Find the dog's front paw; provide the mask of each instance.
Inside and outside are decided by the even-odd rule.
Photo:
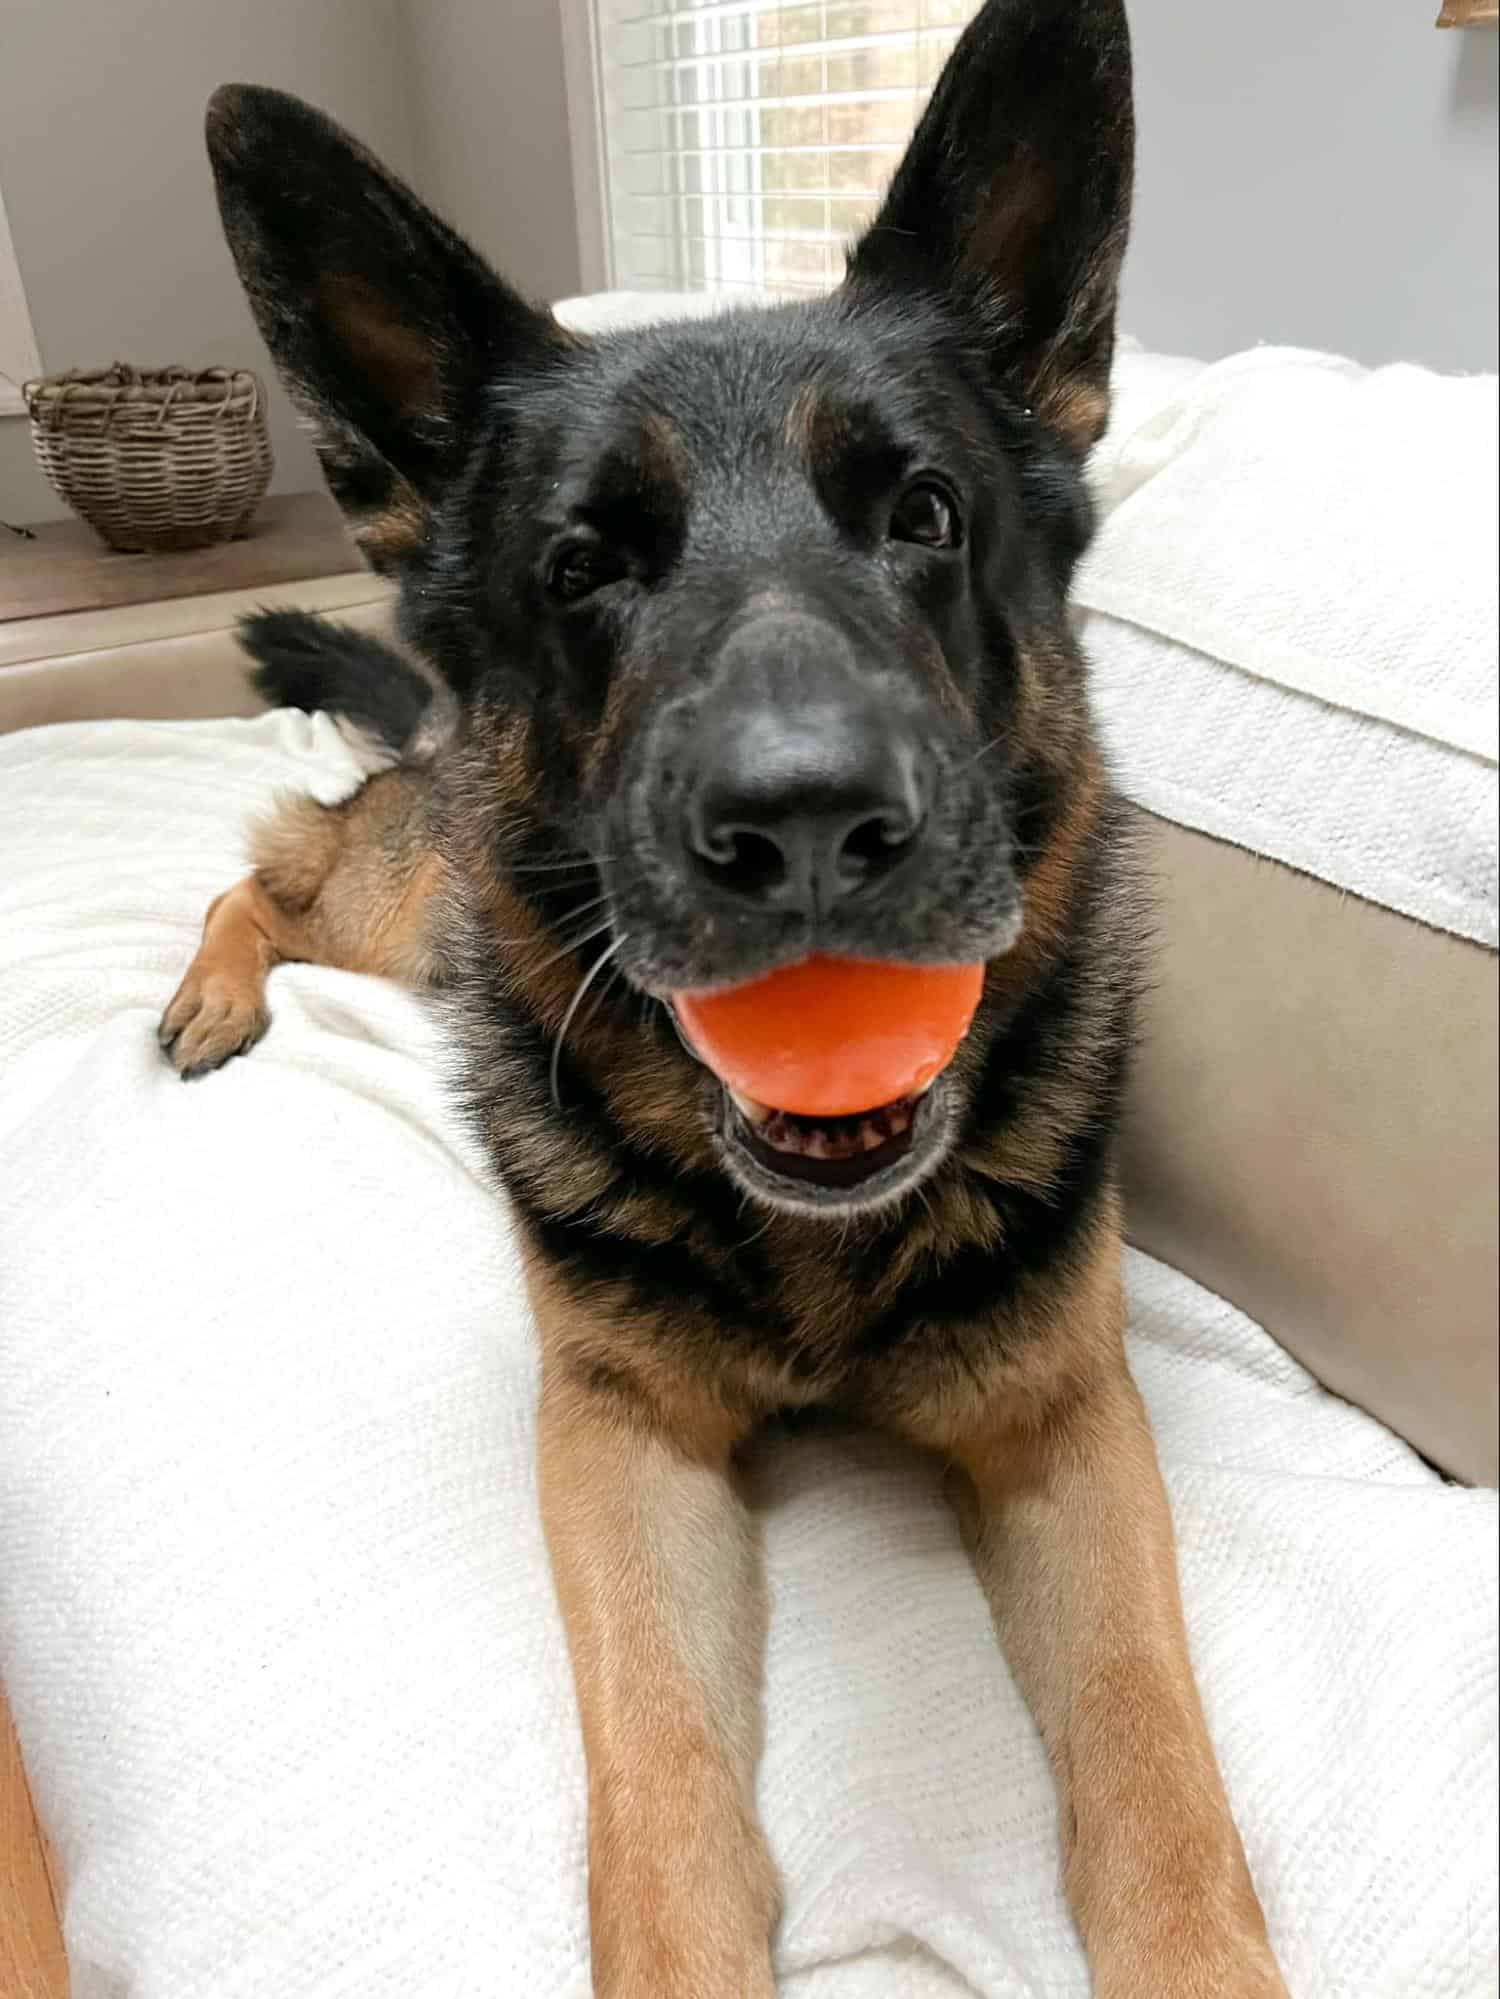
[[[262,1001],[262,986],[258,980],[248,981],[233,973],[194,962],[163,1014],[158,1031],[158,1043],[183,1081],[209,1074],[234,1056],[248,1051],[266,1032],[271,1018]]]

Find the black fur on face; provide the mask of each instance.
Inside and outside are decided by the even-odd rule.
[[[1080,467],[1105,418],[1116,286],[1128,215],[1132,144],[1128,42],[1120,0],[989,0],[956,49],[881,211],[832,297],[586,340],[566,333],[497,278],[409,192],[320,114],[276,92],[230,85],[212,101],[208,136],[227,233],[258,320],[291,392],[312,420],[329,480],[373,563],[400,579],[402,626],[458,696],[471,744],[506,743],[487,849],[489,866],[547,907],[535,873],[554,859],[585,859],[606,895],[618,968],[653,996],[740,981],[814,952],[937,963],[1003,959],[1026,924],[1027,883],[1091,754],[1081,669],[1064,616],[1068,580],[1091,526]],[[847,819],[810,859],[755,788],[758,770],[791,771],[812,818],[849,799]]]
[[[498,437],[439,516],[423,586],[412,594],[411,633],[438,660],[464,648],[463,678],[474,704],[529,715],[548,844],[596,856],[624,941],[619,962],[635,982],[656,994],[744,978],[814,950],[942,962],[993,958],[1013,941],[1019,904],[1011,824],[1027,751],[1017,724],[1018,650],[1039,634],[1063,634],[1066,579],[1087,527],[1077,460],[985,372],[954,315],[871,288],[821,304],[756,310],[579,345],[503,401]],[[826,911],[742,902],[694,866],[680,830],[704,726],[727,702],[753,728],[757,706],[830,665],[920,746],[929,811],[925,836],[909,859]],[[934,525],[933,505],[946,509],[950,548],[910,538]],[[1055,674],[1068,683],[1077,666],[1060,653]]]

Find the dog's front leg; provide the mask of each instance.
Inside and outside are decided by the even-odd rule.
[[[592,1380],[547,1338],[558,1312],[534,1281],[544,1348],[538,1463],[543,1520],[573,1664],[588,1776],[590,1916],[597,1999],[764,1999],[773,1992],[768,1940],[778,1909],[777,1885],[753,1811],[753,1778],[759,1743],[759,1680],[764,1612],[754,1531],[731,1479],[730,1454],[743,1427],[712,1411]]]
[[[1014,1386],[943,1441],[959,1469],[952,1488],[1002,1644],[1048,1750],[1058,1786],[1067,1891],[1091,1966],[1095,1999],[1286,1999],[1192,1678],[1178,1588],[1170,1514],[1146,1418],[1124,1359],[1117,1244],[1106,1242],[1088,1274],[1047,1303],[1046,1318],[1069,1327],[1077,1366],[1053,1396],[1019,1420]]]

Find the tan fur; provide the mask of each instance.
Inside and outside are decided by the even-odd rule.
[[[438,351],[432,340],[392,310],[387,294],[350,272],[329,272],[318,281],[318,294],[325,315],[367,384],[378,389],[396,407],[417,415],[436,407],[442,387]]]
[[[389,495],[380,507],[351,517],[351,529],[361,551],[377,571],[384,572],[401,558],[415,553],[425,542],[430,523],[427,507],[408,482],[393,475]]]
[[[664,488],[675,488],[686,492],[690,482],[690,468],[687,451],[681,434],[669,417],[661,410],[647,411],[642,420],[636,442],[638,461],[643,476]]]
[[[439,977],[429,919],[442,886],[445,870],[426,833],[427,782],[420,775],[395,770],[373,778],[346,804],[326,808],[307,798],[286,799],[251,832],[255,872],[211,904],[197,953],[162,1018],[159,1037],[180,1075],[198,1075],[256,1044],[270,1023],[265,982],[278,962],[310,961],[423,986]]]
[[[588,1771],[590,1920],[596,1999],[771,1999],[769,1938],[779,1905],[775,1879],[753,1813],[753,1777],[759,1745],[758,1669],[765,1620],[753,1530],[732,1483],[730,1453],[749,1425],[709,1399],[686,1391],[663,1397],[592,1377],[587,1361],[600,1332],[533,1255],[527,1273],[544,1359],[538,1447],[542,1513],[572,1660]]]
[[[953,1461],[953,1493],[1002,1644],[1048,1749],[1058,1788],[1067,1889],[1093,1969],[1095,1999],[1286,1999],[1211,1748],[1190,1667],[1178,1588],[1170,1517],[1143,1409],[1125,1363],[1117,1217],[1108,1216],[1097,1231],[1090,1253],[1067,1282],[1040,1285],[1013,1328],[1018,1356],[960,1395],[915,1411],[905,1428]]]
[[[822,403],[816,384],[809,382],[799,388],[789,404],[783,424],[783,441],[796,456],[811,460],[816,450],[820,422],[824,420]]]
[[[206,916],[199,949],[162,1017],[158,1038],[184,1079],[214,1069],[235,1054],[246,1052],[265,1033],[270,1017],[265,1002],[265,981],[273,965],[301,954],[295,944],[295,926],[252,875],[214,900]]]
[[[1074,375],[1062,377],[1046,369],[1035,390],[1037,412],[1081,452],[1087,452],[1096,444],[1107,426],[1109,407],[1108,383],[1094,383]]]
[[[954,1466],[953,1492],[1002,1641],[1048,1745],[1059,1785],[1068,1890],[1095,1973],[1097,1999],[1285,1999],[1204,1725],[1188,1662],[1166,1503],[1143,1413],[1123,1360],[1119,1213],[1111,1201],[1066,1270],[1046,1274],[976,1334],[989,1366],[913,1382],[899,1365],[871,1365],[845,1398],[850,1410],[940,1452]],[[569,1292],[565,1278],[533,1251],[529,1277],[543,1346],[542,1505],[578,1682],[590,1776],[590,1871],[599,1993],[614,1995],[765,1992],[761,1944],[771,1902],[764,1848],[746,1802],[754,1752],[747,1683],[757,1587],[736,1507],[722,1486],[732,1449],[785,1384],[757,1383],[726,1366],[700,1379],[676,1357],[672,1326]]]

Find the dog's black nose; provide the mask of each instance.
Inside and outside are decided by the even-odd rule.
[[[889,712],[844,664],[810,664],[805,644],[787,643],[792,634],[748,633],[753,660],[730,661],[697,734],[694,777],[686,807],[685,841],[696,865],[718,888],[748,902],[820,913],[890,873],[917,850],[928,810],[925,758],[910,726]]]

